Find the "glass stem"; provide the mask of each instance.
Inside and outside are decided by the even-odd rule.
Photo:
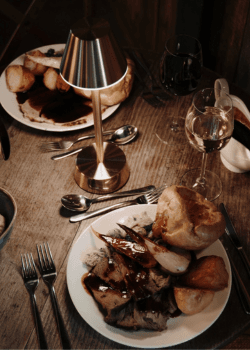
[[[202,157],[202,161],[200,175],[198,179],[197,180],[198,183],[200,183],[204,184],[205,182],[205,171],[207,160],[207,153],[203,153]]]

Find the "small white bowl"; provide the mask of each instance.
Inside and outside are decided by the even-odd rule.
[[[221,160],[224,166],[229,170],[236,173],[242,173],[250,171],[250,151],[243,145],[232,137],[227,145],[221,150],[220,149],[220,154]],[[246,117],[250,122],[250,113],[248,109],[242,100],[236,96],[230,95],[233,102],[233,106],[239,109]],[[222,90],[229,94],[229,87],[227,81],[224,79],[217,79],[215,82],[215,88]]]
[[[16,218],[17,210],[17,206],[15,201],[11,194],[9,192],[2,188],[0,188],[0,214],[4,216],[6,223],[4,231],[0,236],[0,252],[3,247],[4,247],[8,240],[10,236],[13,229]]]

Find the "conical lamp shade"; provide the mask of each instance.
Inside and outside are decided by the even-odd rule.
[[[60,70],[62,77],[70,84],[74,86],[86,89],[99,89],[106,88],[122,79],[126,72],[127,68],[127,63],[125,58],[116,42],[112,34],[109,23],[106,20],[92,17],[86,17],[76,23],[70,31],[62,59]]]

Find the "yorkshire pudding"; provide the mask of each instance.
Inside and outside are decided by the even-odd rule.
[[[158,202],[156,217],[153,227],[153,235],[162,239],[171,245],[190,250],[199,250],[207,247],[217,240],[224,232],[225,228],[225,221],[223,216],[214,204],[206,200],[203,196],[187,187],[172,185],[164,190]]]

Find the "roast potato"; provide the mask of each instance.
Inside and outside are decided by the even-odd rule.
[[[9,90],[14,93],[19,92],[23,92],[28,90],[31,88],[35,81],[35,77],[33,73],[27,68],[21,65],[12,65],[6,68],[6,84]]]
[[[192,315],[200,312],[203,310],[212,302],[215,292],[210,290],[196,289],[185,287],[180,286],[180,287],[175,286],[174,289],[174,294],[177,305],[180,310],[184,313],[188,315]]]
[[[191,263],[189,268],[187,272],[181,276],[180,275],[179,281],[181,285],[193,288],[207,289],[211,290],[216,291],[222,290],[228,286],[228,282],[229,276],[225,266],[224,259],[218,256],[212,255],[210,256],[205,256],[198,259]]]
[[[46,71],[48,67],[45,66],[39,63],[37,63],[32,60],[26,54],[24,61],[24,67],[28,68],[34,75],[43,75]],[[29,56],[41,57],[45,57],[45,54],[38,50],[35,50],[31,52],[30,51]]]

